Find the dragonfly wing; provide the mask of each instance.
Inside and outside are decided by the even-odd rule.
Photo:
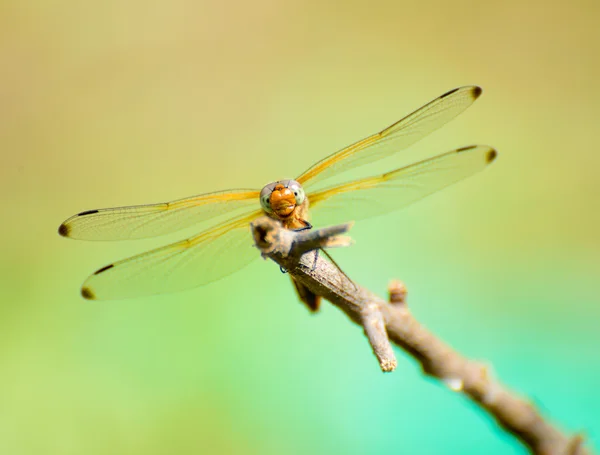
[[[257,210],[235,218],[214,228],[209,229],[194,237],[162,247],[113,263],[98,270],[85,281],[81,291],[84,298],[95,300],[109,300],[159,294],[192,288],[215,281],[242,268],[254,259],[260,256],[258,252],[253,246],[249,224],[263,212]]]
[[[231,191],[210,193],[165,203],[91,210],[82,212],[67,219],[59,228],[59,233],[65,237],[88,240],[121,240],[147,238],[174,232],[212,218],[238,210],[249,209],[258,202],[259,192],[252,190],[233,190]]]
[[[402,208],[431,194],[482,170],[494,160],[497,154],[493,148],[486,146],[470,146],[454,150],[437,156],[381,175],[357,180],[316,192],[308,196],[315,225],[333,224],[380,215]]]
[[[313,185],[333,176],[362,165],[368,164],[396,153],[408,147],[448,122],[462,112],[474,102],[482,92],[481,88],[474,86],[467,86],[452,90],[437,98],[380,132],[368,137],[329,156],[318,162],[300,176],[296,180],[306,187]]]

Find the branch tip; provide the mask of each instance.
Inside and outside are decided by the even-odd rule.
[[[262,217],[250,224],[253,237],[256,246],[264,257],[270,254],[275,248],[275,243],[278,230],[277,222],[266,217]]]
[[[398,280],[392,280],[388,286],[389,299],[388,299],[391,304],[398,305],[406,305],[407,290],[405,285],[402,281]]]
[[[387,359],[382,361],[381,361],[380,365],[383,372],[392,372],[396,369],[397,365],[397,360],[395,359]]]

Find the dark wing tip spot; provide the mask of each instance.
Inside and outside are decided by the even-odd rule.
[[[95,272],[94,271],[94,275],[97,275],[105,271],[114,267],[114,264],[109,264],[111,265],[108,265],[99,269]]]
[[[82,297],[88,300],[95,300],[95,296],[91,289],[87,287],[83,286],[85,287],[82,287],[81,292]]]
[[[457,149],[456,150],[457,153],[473,149],[477,147],[476,145],[470,145],[472,146],[467,146]]]
[[[66,237],[68,236],[70,232],[70,228],[65,224],[64,223],[59,226],[58,231],[59,235]]]
[[[497,156],[497,152],[495,149],[491,149],[491,150],[487,152],[485,159],[488,164],[494,161]]]
[[[441,99],[442,99],[454,93],[459,90],[459,88],[455,88],[455,89],[449,91],[439,97]]]
[[[475,86],[473,90],[473,96],[475,99],[479,97],[482,93],[482,88],[478,86]]]
[[[83,216],[92,214],[97,213],[100,211],[98,210],[87,210],[89,211],[85,211],[80,213],[79,212],[77,216]]]

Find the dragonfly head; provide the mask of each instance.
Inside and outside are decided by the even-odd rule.
[[[260,197],[260,202],[262,207],[268,214],[272,215],[281,220],[291,217],[298,206],[302,205],[305,199],[305,194],[301,185],[294,180],[282,180],[267,185],[261,190]]]

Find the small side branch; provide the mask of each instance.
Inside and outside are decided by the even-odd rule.
[[[406,304],[406,289],[400,281],[391,283],[389,289],[390,297],[388,302],[351,281],[333,265],[321,256],[315,260],[315,254],[305,254],[314,249],[329,246],[342,246],[351,243],[349,238],[339,236],[349,230],[350,224],[309,231],[295,232],[284,229],[274,220],[264,217],[252,223],[252,230],[255,242],[262,255],[271,259],[287,270],[291,275],[314,293],[323,297],[346,313],[352,321],[362,326],[383,371],[392,371],[397,365],[390,341],[400,347],[419,362],[424,373],[440,380],[453,391],[464,393],[490,415],[500,426],[519,440],[534,454],[547,455],[584,455],[592,453],[584,448],[581,434],[570,438],[546,420],[532,403],[522,398],[492,377],[487,366],[479,362],[466,359],[428,331],[412,316]]]
[[[383,372],[391,372],[396,368],[397,362],[387,334],[383,315],[380,310],[378,304],[374,303],[365,305],[363,309],[363,316],[361,322],[364,329],[365,333],[378,360],[381,368]]]

